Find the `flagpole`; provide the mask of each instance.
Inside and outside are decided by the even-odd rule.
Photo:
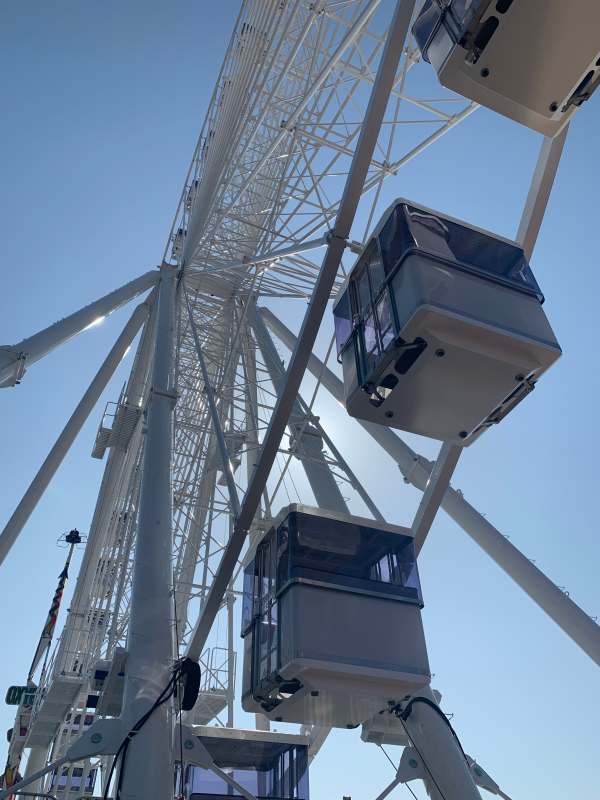
[[[73,553],[75,546],[81,542],[81,536],[77,530],[73,529],[66,535],[65,539],[69,546],[69,550],[65,564],[63,569],[59,576],[59,581],[52,602],[45,625],[42,631],[38,645],[28,674],[27,683],[31,682],[34,674],[42,658],[52,642],[53,634],[59,612],[65,585],[68,578],[68,572]]]

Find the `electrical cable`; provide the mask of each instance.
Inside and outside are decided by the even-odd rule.
[[[184,777],[183,772],[184,768],[183,749],[182,707],[182,702],[183,692],[177,692],[178,710],[179,743],[180,747],[180,796],[183,797],[183,791]],[[175,574],[173,571],[173,598],[174,620],[177,653],[178,659],[180,662],[180,643],[178,629],[178,621],[175,591]],[[174,795],[176,787],[174,785]]]
[[[179,676],[179,669],[177,668],[170,681],[154,704],[149,710],[134,726],[124,741],[121,757],[121,762],[115,796],[115,800],[119,800],[122,784],[127,751],[132,738],[140,731],[155,710],[169,700],[174,692],[176,682]]]
[[[411,698],[403,710],[400,703],[388,709],[400,720],[406,734],[419,756],[425,768],[429,774],[436,788],[443,800],[446,800],[445,796],[435,778],[430,768],[418,747],[412,738],[405,723],[408,718],[415,703],[421,702],[434,710],[444,721],[451,731],[468,766],[468,762],[460,741],[450,722],[437,704],[427,698],[417,695]]]
[[[412,789],[408,784],[409,783],[404,783],[406,784],[402,784],[405,786],[415,799],[415,800],[419,800],[419,799]]]
[[[397,772],[399,767],[396,766],[387,752],[383,747],[381,744],[378,745],[394,769],[395,769]]]
[[[378,745],[392,766],[396,771],[400,768],[396,766],[387,752],[381,744]],[[415,800],[419,800],[417,796],[411,787],[406,783],[402,783],[408,790],[411,794]]]
[[[408,783],[404,783],[403,785],[407,788],[415,800],[418,800],[418,797]]]
[[[425,768],[429,774],[436,788],[443,800],[447,800],[435,778],[430,768],[416,744],[410,735],[404,720],[400,715],[399,717],[402,725],[408,737],[419,756]]]
[[[469,763],[458,736],[455,731],[448,718],[436,703],[425,697],[417,695],[411,698],[405,708],[400,713],[396,713],[397,706],[393,710],[399,718],[406,720],[410,714],[412,707],[415,703],[420,702],[432,708],[444,721],[450,730],[468,766],[469,766]]]
[[[168,683],[152,706],[132,727],[130,731],[120,745],[115,754],[107,780],[103,796],[103,800],[107,800],[110,784],[119,759],[121,757],[121,766],[115,794],[115,800],[119,800],[120,792],[124,770],[124,766],[128,747],[131,740],[141,729],[148,720],[155,710],[169,700],[174,691],[176,682],[180,676],[182,663],[178,661],[174,668],[173,674]]]
[[[432,708],[444,721],[450,729],[470,771],[469,763],[466,756],[459,739],[451,724],[446,716],[437,704],[427,698],[417,695],[411,698],[403,710],[401,702],[379,712],[383,714],[386,710],[393,714],[399,719],[408,738],[415,749],[441,797],[446,800],[446,798],[421,752],[412,738],[405,723],[405,721],[411,713],[412,707],[415,703],[420,702]],[[379,746],[393,765],[388,755],[381,745]],[[415,797],[413,790],[405,784],[410,791]]]
[[[107,800],[110,784],[120,756],[120,769],[115,794],[115,800],[119,800],[127,751],[132,738],[138,733],[156,709],[165,703],[174,695],[178,698],[179,706],[179,723],[181,762],[183,770],[183,737],[181,713],[184,703],[188,701],[185,690],[177,692],[177,685],[182,675],[186,675],[188,684],[192,681],[192,692],[198,688],[200,675],[198,665],[184,657],[178,659],[175,663],[172,676],[168,683],[150,709],[137,721],[119,747],[116,753],[107,780],[102,800]],[[178,622],[175,614],[175,623],[178,652],[179,654]],[[197,675],[193,669],[190,673],[190,666],[195,666]]]
[[[170,681],[154,704],[149,710],[136,724],[125,739],[121,757],[121,767],[119,771],[118,781],[115,796],[115,800],[119,800],[122,783],[123,779],[126,757],[129,745],[133,736],[137,734],[145,724],[156,709],[169,700],[174,693],[176,682],[179,676],[179,666],[178,664]]]

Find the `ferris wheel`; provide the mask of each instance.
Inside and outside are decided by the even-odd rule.
[[[17,344],[0,348],[0,387],[26,386],[28,369],[68,339],[138,297],[134,311],[0,535],[0,561],[8,554],[128,349],[136,343],[132,367],[122,394],[105,408],[91,454],[106,463],[70,606],[60,637],[53,634],[65,580],[59,584],[26,683],[14,693],[17,711],[0,798],[30,791],[37,797],[203,798],[232,797],[308,800],[308,769],[333,730],[358,728],[365,744],[404,748],[393,778],[372,794],[380,800],[417,780],[433,800],[509,796],[464,747],[446,713],[429,664],[418,557],[440,508],[595,662],[600,665],[600,627],[450,484],[459,459],[528,397],[562,353],[530,263],[572,117],[600,83],[599,10],[587,0],[576,18],[559,2],[400,0],[243,0],[178,203],[159,266]],[[484,106],[540,134],[541,147],[516,236],[511,240],[388,189],[404,169]],[[386,519],[367,488],[384,453],[396,463],[405,482],[423,494],[409,525]],[[354,470],[343,450],[358,425],[373,443],[364,476]],[[435,460],[426,458],[405,441],[405,432],[441,443]],[[338,404],[335,422],[316,413],[317,399],[326,393]],[[255,730],[234,727],[240,701]],[[66,575],[79,534],[70,533]],[[551,59],[544,44],[553,36]]]

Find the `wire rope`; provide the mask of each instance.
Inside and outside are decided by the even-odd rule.
[[[396,766],[387,752],[381,744],[378,745],[396,772],[398,771],[399,767]],[[403,784],[408,790],[411,794],[415,800],[418,800],[418,797],[408,783],[403,782]]]

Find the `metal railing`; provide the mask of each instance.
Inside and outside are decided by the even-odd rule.
[[[213,693],[216,692],[227,694],[230,671],[229,658],[229,652],[227,648],[221,647],[212,647],[204,651],[199,660],[202,675],[200,691]],[[232,671],[235,676],[236,653],[232,651],[233,667]]]

